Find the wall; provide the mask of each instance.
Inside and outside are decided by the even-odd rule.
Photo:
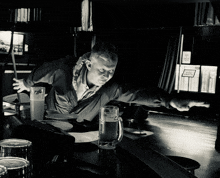
[[[96,31],[97,40],[102,40],[111,42],[118,47],[119,59],[119,63],[116,74],[117,79],[121,82],[131,82],[140,85],[146,86],[149,82],[153,85],[157,85],[162,69],[165,58],[167,47],[168,42],[170,35],[166,30],[154,29],[156,30],[140,30],[134,29],[112,30],[108,30]]]
[[[123,82],[131,81],[133,83],[146,86],[150,83],[152,85],[157,85],[161,74],[166,54],[167,46],[169,39],[171,35],[178,35],[179,33],[180,26],[193,26],[194,18],[193,19],[195,6],[193,3],[188,4],[174,3],[163,3],[162,1],[159,3],[151,3],[144,1],[139,1],[138,3],[134,1],[94,1],[93,6],[93,15],[94,31],[97,35],[97,39],[103,39],[115,43],[119,48],[120,63],[118,73],[115,74],[119,76],[118,78]]]
[[[157,85],[161,74],[166,54],[168,41],[172,35],[179,35],[180,25],[193,30],[185,30],[184,45],[184,50],[193,50],[193,64],[219,64],[218,55],[218,40],[212,40],[201,38],[205,35],[201,33],[196,34],[193,28],[194,14],[194,4],[180,4],[176,3],[166,4],[141,4],[127,3],[120,2],[120,4],[115,3],[96,1],[93,6],[94,32],[78,32],[76,36],[76,45],[77,57],[90,50],[92,36],[96,35],[98,40],[104,40],[109,41],[117,45],[119,49],[119,64],[115,79],[116,78],[122,82],[130,81],[140,85],[148,85],[149,82],[152,85]],[[48,29],[46,24],[36,24],[37,29],[28,27],[29,31],[23,32],[26,34],[25,43],[29,45],[29,51],[22,57],[16,57],[17,62],[40,64],[46,61],[50,61],[74,54],[74,43],[73,28],[70,26],[61,26],[59,22],[55,22]],[[2,61],[5,56],[0,56]],[[69,19],[61,17],[59,21],[62,19]],[[51,16],[47,14],[47,19]],[[69,14],[65,11],[64,15]],[[67,8],[69,12],[72,9]],[[216,36],[211,39],[217,39]]]
[[[52,3],[45,1],[40,1],[34,0],[29,2],[23,1],[19,1],[14,3],[10,3],[10,1],[5,2],[1,2],[0,13],[0,31],[9,31],[14,30],[15,32],[19,32],[25,34],[25,44],[27,44],[30,50],[22,56],[16,56],[16,62],[31,63],[39,63],[56,59],[68,54],[72,54],[73,42],[73,37],[72,32],[74,27],[81,26],[81,0],[72,1],[68,0],[63,0],[62,3],[55,1]],[[15,20],[14,9],[17,8],[30,8],[31,12],[33,12],[33,8],[41,9],[41,20],[33,18],[33,13],[31,15],[30,21],[26,22],[16,22],[15,24],[14,18]],[[0,55],[0,60],[3,61],[8,55]]]

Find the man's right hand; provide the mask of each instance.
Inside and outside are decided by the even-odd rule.
[[[15,91],[16,89],[18,93],[19,93],[26,90],[27,91],[29,92],[31,90],[25,86],[24,83],[23,79],[17,79],[13,78],[14,82],[13,85],[14,87],[13,88]]]

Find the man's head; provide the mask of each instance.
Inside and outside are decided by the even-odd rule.
[[[116,53],[116,47],[113,45],[109,43],[100,42],[95,44],[91,51],[91,54],[89,59],[86,63],[87,69],[88,69],[87,78],[87,83],[89,87],[94,86],[92,85],[100,86],[104,85],[107,82],[113,77],[117,64],[118,60],[118,57]]]

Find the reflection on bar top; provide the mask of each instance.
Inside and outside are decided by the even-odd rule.
[[[22,63],[16,63],[17,66],[36,66],[36,64],[32,64]],[[13,63],[7,63],[7,65],[13,65]],[[4,65],[6,63],[0,63],[2,65],[3,64]]]
[[[17,73],[31,73],[31,70],[16,70]],[[14,71],[12,70],[5,70],[4,74],[5,73],[14,73]]]

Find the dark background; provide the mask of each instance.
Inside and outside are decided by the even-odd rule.
[[[44,62],[58,59],[65,56],[74,54],[74,34],[76,39],[76,48],[78,57],[91,49],[91,40],[93,35],[97,35],[97,40],[104,40],[114,43],[118,48],[119,57],[120,61],[115,76],[120,82],[132,82],[139,85],[157,85],[161,74],[166,54],[168,42],[171,36],[179,36],[180,30],[183,26],[184,40],[183,50],[188,50],[192,51],[192,60],[191,64],[210,65],[215,65],[219,66],[219,45],[220,41],[219,36],[219,26],[214,26],[194,27],[195,5],[196,0],[188,1],[176,1],[168,0],[164,1],[124,0],[126,1],[118,0],[93,0],[93,22],[94,32],[80,32],[74,33],[73,28],[81,26],[81,1],[72,1],[64,0],[63,3],[50,3],[38,1],[27,2],[23,1],[16,4],[8,3],[1,3],[0,22],[0,30],[10,30],[14,24],[9,21],[10,8],[19,7],[42,7],[42,22],[34,22],[27,24],[17,23],[15,27],[15,31],[25,32],[25,42],[29,47],[29,51],[22,56],[16,56],[16,62],[40,65]],[[1,55],[0,60],[4,61],[7,55]]]

